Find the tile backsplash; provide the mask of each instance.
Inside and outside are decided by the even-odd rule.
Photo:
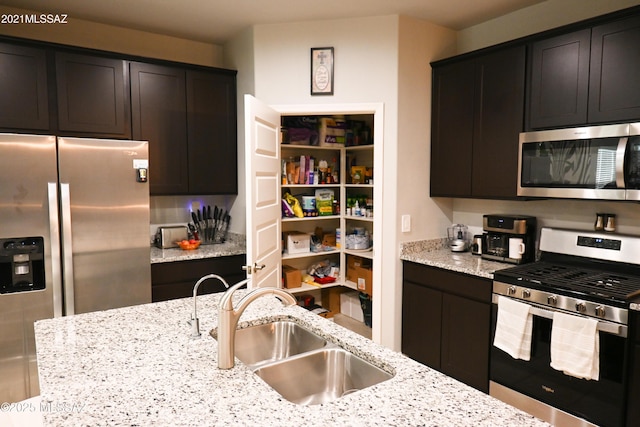
[[[191,207],[201,207],[209,205],[213,208],[217,206],[228,211],[231,210],[237,196],[215,195],[217,196],[150,196],[150,237],[152,242],[158,227],[159,226],[184,225],[191,221]]]

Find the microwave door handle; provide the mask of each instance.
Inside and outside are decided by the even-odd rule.
[[[616,164],[615,168],[616,172],[616,187],[622,189],[626,188],[625,179],[624,166],[626,154],[627,145],[628,141],[628,137],[621,137],[619,140],[616,152]]]

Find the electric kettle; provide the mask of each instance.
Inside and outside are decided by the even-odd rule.
[[[452,226],[447,228],[447,235],[450,249],[454,252],[463,252],[467,250],[469,245],[469,236],[468,227],[462,224],[453,224]]]

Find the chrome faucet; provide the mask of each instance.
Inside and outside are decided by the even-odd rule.
[[[220,280],[228,290],[229,286],[225,279],[220,276],[216,274],[209,274],[200,278],[195,284],[193,290],[193,310],[191,318],[187,323],[191,326],[191,338],[199,338],[201,335],[199,328],[199,320],[197,316],[197,290],[201,283],[208,279],[214,278]]]
[[[233,306],[232,297],[236,290],[246,283],[251,279],[246,279],[230,287],[222,297],[219,303],[218,312],[218,329],[217,333],[218,347],[218,369],[228,369],[233,368],[235,356],[235,335],[238,322],[240,317],[248,305],[260,297],[266,295],[274,295],[280,299],[284,305],[293,305],[297,304],[295,297],[288,292],[282,289],[273,287],[267,287],[257,288],[249,292],[240,300],[236,310]]]

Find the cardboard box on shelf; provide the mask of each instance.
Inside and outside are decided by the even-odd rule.
[[[349,255],[347,258],[347,271],[346,276],[347,280],[357,283],[357,268],[361,267],[370,268],[371,266],[371,259],[364,258],[357,256]]]
[[[287,265],[282,265],[282,271],[284,283],[284,288],[294,288],[301,287],[302,278],[301,271],[291,266]]]
[[[356,267],[356,279],[355,281],[357,285],[358,290],[372,296],[372,268]]]
[[[324,234],[323,237],[322,244],[326,246],[336,247],[336,235],[334,234]]]
[[[321,290],[321,295],[322,303],[323,307],[331,311],[340,312],[340,294],[344,291],[339,287],[331,287],[329,288],[325,288]]]
[[[284,231],[286,248],[288,254],[310,253],[310,242],[311,242],[309,234],[296,231]]]
[[[362,308],[360,304],[359,296],[357,291],[347,291],[340,294],[340,312],[343,314],[361,322],[364,322],[364,318]]]

